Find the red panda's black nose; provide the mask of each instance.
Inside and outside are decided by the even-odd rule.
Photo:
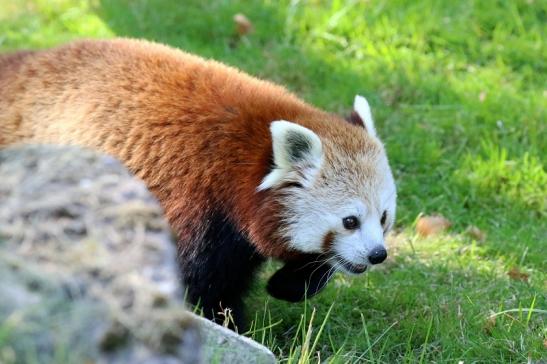
[[[385,248],[380,246],[374,248],[369,255],[368,258],[371,264],[375,265],[376,264],[382,263],[387,257],[387,252]]]

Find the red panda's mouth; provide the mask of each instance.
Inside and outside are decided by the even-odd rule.
[[[344,259],[340,258],[338,258],[338,262],[342,265],[342,267],[350,273],[355,274],[360,274],[365,272],[367,268],[367,264],[354,264]]]

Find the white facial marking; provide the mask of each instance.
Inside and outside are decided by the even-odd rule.
[[[395,211],[396,191],[392,175],[386,160],[383,162],[379,162],[378,169],[381,173],[379,184],[377,185],[376,198],[369,200],[371,206],[364,215],[358,216],[361,222],[360,227],[351,234],[339,238],[333,246],[333,250],[336,256],[353,265],[369,265],[369,255],[375,250],[379,248],[385,248],[384,234],[390,229],[394,221]],[[338,264],[337,267],[344,272],[352,274],[352,272],[345,268],[343,264]],[[386,218],[384,224],[381,223],[382,217],[385,210]]]
[[[364,97],[356,96],[354,105],[355,109],[364,122],[367,132],[347,134],[333,132],[333,138],[320,140],[316,134],[303,127],[292,128],[294,124],[283,121],[277,122],[279,127],[271,125],[276,169],[265,178],[261,186],[276,186],[283,182],[303,177],[301,173],[293,173],[297,169],[301,172],[303,163],[307,168],[304,181],[313,181],[309,183],[301,183],[301,187],[289,186],[284,188],[281,202],[284,206],[282,234],[287,237],[290,247],[303,253],[322,253],[331,265],[337,269],[350,274],[364,271],[370,263],[371,255],[380,248],[385,248],[384,236],[394,224],[396,201],[396,189],[385,151],[381,143],[377,138],[369,106]],[[318,147],[316,151],[296,159],[290,157],[291,143],[287,142],[287,131],[289,127],[295,131],[306,130],[297,136],[307,142],[314,143],[317,136]],[[358,224],[346,222],[355,221],[354,217],[358,220]],[[315,150],[311,146],[303,150]],[[385,210],[385,222],[381,222]]]
[[[376,138],[376,132],[372,115],[370,107],[366,99],[362,96],[356,94],[354,102],[354,109],[362,120],[368,133]]]
[[[329,181],[329,185],[321,187],[322,191],[313,192],[320,187],[315,185],[313,190],[299,188],[291,190],[288,196],[290,203],[291,213],[286,219],[287,227],[285,233],[290,239],[291,247],[299,251],[309,253],[322,253],[324,239],[329,233],[334,234],[334,239],[331,252],[353,264],[368,264],[368,256],[373,249],[384,246],[384,234],[393,224],[395,213],[396,192],[393,178],[386,158],[382,156],[376,161],[375,174],[370,176],[373,180],[363,184],[359,198],[347,199],[345,186],[336,186],[334,181]],[[359,221],[359,228],[354,230],[347,230],[343,225],[343,218],[355,215]],[[381,225],[382,214],[386,211],[386,221]],[[340,183],[351,180],[342,176]]]

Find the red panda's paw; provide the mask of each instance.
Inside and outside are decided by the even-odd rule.
[[[334,269],[318,255],[310,254],[304,259],[288,262],[269,279],[267,286],[267,290],[270,295],[275,298],[291,302],[298,302],[315,295],[321,291],[325,286],[334,273]]]

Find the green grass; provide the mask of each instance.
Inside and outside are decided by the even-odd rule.
[[[269,265],[248,300],[250,316],[257,318],[250,336],[270,347],[282,360],[290,363],[326,361],[335,363],[358,362],[442,362],[519,363],[546,358],[547,254],[546,202],[547,194],[546,156],[547,62],[546,40],[547,2],[537,1],[415,1],[225,1],[125,0],[121,1],[49,0],[0,0],[0,50],[47,47],[76,38],[124,36],[149,38],[229,63],[250,73],[282,83],[308,101],[331,111],[348,112],[354,95],[362,92],[370,101],[396,176],[399,192],[397,230],[390,241],[395,251],[388,263],[357,279],[338,275],[322,294],[306,303],[290,304],[267,298],[263,283],[273,267]],[[412,227],[419,213],[441,213],[453,222],[453,228],[443,236],[420,240]],[[254,22],[255,32],[241,40],[234,35],[233,14],[243,12]],[[463,232],[471,224],[488,234],[484,242],[476,242]],[[507,274],[514,267],[529,275],[528,282],[511,279]]]

